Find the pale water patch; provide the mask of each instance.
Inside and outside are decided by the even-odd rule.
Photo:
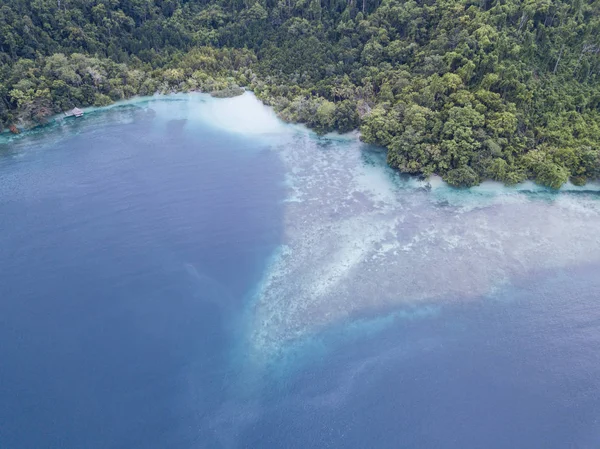
[[[230,98],[216,98],[204,93],[157,95],[149,97],[140,97],[116,103],[105,108],[89,108],[89,113],[98,110],[108,110],[126,106],[134,106],[151,108],[161,120],[185,120],[191,123],[198,122],[232,133],[249,135],[254,134],[260,134],[281,133],[289,130],[276,116],[273,110],[259,102],[251,92],[246,92],[242,95]],[[168,104],[173,101],[181,102],[180,108],[174,109]]]
[[[245,134],[260,134],[281,133],[287,130],[285,125],[278,119],[274,111],[270,108],[260,103],[252,93],[247,92],[240,96],[223,99],[217,99],[211,98],[197,111],[198,117],[205,122],[230,132]]]
[[[364,314],[383,313],[402,307],[494,296],[512,282],[533,271],[580,265],[600,260],[600,236],[597,231],[600,214],[600,203],[596,193],[569,186],[560,195],[530,184],[509,188],[489,181],[471,190],[453,189],[436,178],[425,181],[399,176],[381,163],[373,163],[382,158],[355,140],[317,138],[308,134],[295,134],[278,150],[288,172],[289,200],[284,207],[284,250],[272,265],[252,306],[248,336],[250,347],[248,356],[261,364],[283,356],[287,349],[308,341],[337,323],[353,321]]]

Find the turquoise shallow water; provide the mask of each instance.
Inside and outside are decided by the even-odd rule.
[[[196,94],[137,100],[16,138],[2,138],[0,154],[0,446],[24,448],[162,448],[279,447],[596,448],[600,439],[600,279],[599,200],[596,186],[553,193],[529,184],[509,190],[490,183],[471,191],[452,190],[435,180],[427,182],[400,176],[385,167],[382,151],[359,144],[354,136],[317,137],[301,128],[282,124],[250,95],[221,101]]]

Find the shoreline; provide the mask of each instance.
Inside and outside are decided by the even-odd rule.
[[[217,91],[205,92],[199,90],[179,91],[174,91],[166,93],[156,92],[151,95],[134,95],[128,98],[115,101],[110,104],[103,106],[96,106],[92,105],[82,107],[76,106],[84,112],[81,116],[65,115],[68,111],[52,114],[45,118],[45,123],[37,123],[31,120],[18,123],[12,123],[4,129],[0,130],[0,136],[5,134],[18,135],[68,119],[84,118],[85,114],[106,110],[133,102],[138,99],[159,97],[164,96],[186,94],[204,94],[217,99],[235,98],[251,91],[245,87],[240,87],[241,91],[236,90],[232,91],[226,89]],[[13,126],[18,132],[16,133],[11,130]],[[221,92],[226,94],[220,95]]]
[[[62,123],[68,118],[70,123],[83,119],[88,115],[93,115],[124,106],[133,106],[153,101],[163,101],[171,99],[177,102],[176,97],[184,97],[190,95],[206,96],[206,100],[213,99],[220,102],[243,97],[250,95],[264,107],[269,109],[281,124],[299,127],[320,138],[339,140],[355,140],[360,141],[360,131],[357,129],[341,135],[335,131],[323,134],[319,134],[302,123],[291,123],[282,119],[272,106],[267,104],[262,100],[250,89],[246,88],[243,94],[230,97],[216,97],[207,92],[196,91],[163,93],[157,92],[152,95],[135,95],[129,98],[117,101],[105,106],[90,106],[81,108],[84,112],[83,117],[65,117],[62,113],[51,116],[46,124],[37,124],[22,131],[18,134],[12,134],[8,128],[0,132],[0,145],[4,144],[9,145],[16,139],[24,138],[38,132],[43,133],[44,129]],[[600,180],[589,181],[583,185],[575,185],[570,180],[558,189],[553,189],[537,183],[532,178],[513,185],[507,185],[500,182],[488,179],[483,179],[480,184],[470,187],[458,187],[452,186],[443,180],[441,176],[435,173],[426,177],[416,174],[404,173],[390,166],[386,162],[386,167],[402,175],[409,175],[414,181],[415,185],[435,191],[442,187],[450,187],[458,191],[463,191],[480,195],[493,194],[504,189],[515,192],[535,192],[566,193],[570,192],[583,193],[600,193]],[[387,153],[387,149],[383,147],[376,147]],[[362,143],[366,146],[372,144]]]

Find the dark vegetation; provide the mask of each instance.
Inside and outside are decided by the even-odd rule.
[[[48,115],[76,106],[101,105],[132,96],[174,91],[201,90],[218,96],[239,93],[239,86],[247,86],[285,120],[304,123],[319,132],[360,128],[364,141],[388,147],[388,163],[406,173],[440,174],[453,185],[471,186],[488,177],[510,184],[529,178],[556,189],[569,179],[579,185],[600,176],[600,0],[424,0],[15,0],[2,0],[0,15],[0,121],[3,126],[44,121]]]
[[[236,85],[230,85],[220,90],[216,90],[211,92],[211,96],[218,98],[228,98],[237,96],[242,95],[245,91],[244,89]]]

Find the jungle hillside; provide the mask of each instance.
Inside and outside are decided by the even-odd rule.
[[[569,181],[579,185],[600,178],[600,0],[196,0],[4,0],[0,2],[0,128],[17,128],[33,123],[42,124],[52,115],[76,106],[103,105],[134,96],[179,91],[203,91],[218,96],[234,95],[246,86],[287,121],[303,123],[320,133],[360,129],[363,141],[388,148],[388,163],[402,172],[426,175],[437,173],[454,186],[473,186],[488,178],[512,185],[528,178],[554,189]]]

